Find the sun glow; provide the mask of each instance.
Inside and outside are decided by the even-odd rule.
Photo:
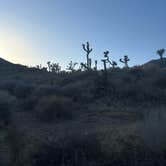
[[[8,29],[4,29],[0,28],[0,57],[5,59],[14,63],[21,63],[26,64],[27,60],[28,62],[28,57],[30,54],[30,47],[28,43],[21,35]]]

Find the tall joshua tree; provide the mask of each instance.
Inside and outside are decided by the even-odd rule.
[[[120,62],[124,63],[126,68],[128,68],[128,61],[130,61],[130,58],[129,60],[128,55],[124,55],[123,60],[121,57]]]
[[[91,67],[91,59],[89,57],[90,52],[91,53],[93,49],[91,48],[90,47],[89,42],[86,42],[86,44],[82,44],[83,49],[86,53],[87,60],[87,64],[86,64],[88,69],[92,68]]]
[[[165,49],[159,49],[159,51],[158,49],[156,53],[160,56],[161,64],[163,64],[163,54],[165,53]]]

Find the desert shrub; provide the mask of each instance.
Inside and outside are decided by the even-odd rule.
[[[166,78],[164,76],[160,76],[156,81],[155,79],[154,86],[158,87],[162,89],[166,89]]]
[[[58,166],[62,165],[67,166],[75,166],[77,165],[82,166],[86,165],[89,166],[99,164],[102,157],[102,155],[100,149],[100,145],[97,139],[97,135],[95,134],[90,134],[84,135],[86,134],[75,133],[60,139],[55,143],[45,144],[43,144],[36,155],[34,155],[33,162],[33,166],[43,166],[47,165],[52,166]]]
[[[18,84],[18,81],[14,80],[10,80],[6,79],[7,80],[1,81],[0,85],[0,89],[3,90],[10,91],[8,92],[13,93],[14,90],[16,85]]]
[[[33,111],[37,104],[40,99],[45,96],[55,95],[56,93],[56,95],[60,94],[60,90],[61,91],[59,87],[57,86],[43,85],[41,85],[37,87],[34,87],[32,93],[30,93],[30,95],[25,98],[24,99],[22,102],[22,108],[25,110],[30,110],[28,111],[32,110]]]
[[[7,79],[3,81],[0,84],[0,89],[5,90],[9,92],[13,95],[20,98],[24,98],[25,97],[31,93],[33,89],[33,85],[30,83],[24,82],[26,81],[19,80],[9,79],[9,80]]]
[[[14,107],[16,102],[16,99],[7,92],[5,91],[0,91],[0,120],[1,124],[4,123],[6,124],[9,123],[11,116],[11,111],[15,109]]]
[[[148,114],[147,113],[144,119],[144,123],[141,123],[139,127],[141,132],[141,136],[146,143],[150,148],[155,150],[157,151],[161,151],[165,152],[166,150],[166,119],[165,106],[161,105],[157,107],[150,108]]]
[[[101,150],[105,155],[105,166],[113,165],[130,166],[136,165],[141,166],[152,165],[150,166],[161,165],[165,165],[165,151],[157,150],[156,147],[150,147],[147,142],[143,139],[141,135],[143,133],[139,130],[142,130],[144,126],[140,126],[140,128],[139,129],[139,124],[136,124],[132,125],[116,127],[112,128],[102,129],[99,140],[100,140],[101,146]],[[147,130],[147,132],[148,138],[152,144],[155,143],[156,140],[152,139],[151,134],[150,136]],[[158,136],[157,134],[156,137]]]
[[[59,94],[60,92],[60,87],[55,85],[54,86],[48,85],[41,85],[37,87],[34,89],[34,91],[32,95],[35,96],[40,97],[44,96],[49,95]]]
[[[23,100],[22,101],[20,105],[20,107],[26,111],[33,111],[36,106],[39,99],[39,97],[31,95],[27,97]]]
[[[136,165],[140,166],[153,165],[151,166],[160,165],[165,165],[165,159],[160,156],[164,155],[164,151],[161,155],[155,148],[150,148],[147,144],[145,140],[141,136],[136,124],[130,126],[123,126],[103,128],[99,131],[91,133],[75,133],[56,140],[56,142],[50,142],[39,147],[37,152],[32,156],[33,166],[43,166],[47,165],[52,166],[78,166],[76,165],[83,166],[112,166],[116,165],[121,166],[131,166]]]
[[[28,154],[24,151],[25,149],[25,145],[29,143],[26,138],[26,132],[25,130],[21,130],[20,126],[18,124],[14,123],[11,124],[13,125],[8,126],[7,131],[7,138],[6,138],[8,142],[8,144],[10,147],[10,161],[12,166],[19,166],[23,165],[27,166],[27,162],[25,165],[25,160],[23,160],[24,158],[23,156]]]
[[[68,98],[60,96],[52,95],[50,96],[42,97],[38,102],[38,103],[36,107],[37,118],[38,116],[41,120],[49,122],[50,121],[52,121],[56,119],[70,119],[72,116],[73,102]]]
[[[34,89],[32,85],[27,83],[20,83],[22,84],[18,84],[15,86],[13,94],[17,97],[20,98],[24,98],[28,96],[29,94],[30,96],[30,94],[33,90]]]
[[[81,103],[88,103],[91,99],[93,96],[92,92],[91,91],[91,90],[93,86],[92,82],[90,81],[78,81],[75,83],[71,83],[63,87],[62,90],[63,95],[64,95],[73,99],[73,101]]]
[[[77,83],[73,83],[75,84],[69,84],[66,86],[62,88],[62,92],[65,96],[72,97],[75,101],[79,100],[80,96],[81,98],[82,90],[80,82],[79,84]]]

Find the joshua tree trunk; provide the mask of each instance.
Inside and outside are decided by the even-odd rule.
[[[161,54],[160,59],[161,63],[161,67],[163,67],[164,63],[163,56]]]
[[[87,57],[88,58],[87,61],[87,65],[88,69],[91,69],[91,59],[89,58],[89,54]]]
[[[125,67],[128,68],[128,62],[125,62]]]
[[[102,60],[104,67],[104,72],[106,73],[107,72],[106,61],[105,59]]]
[[[106,62],[104,62],[104,69],[106,73]]]

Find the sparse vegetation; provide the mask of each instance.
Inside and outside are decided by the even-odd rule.
[[[81,62],[81,68],[76,70],[77,63],[70,62],[67,69],[72,72],[62,71],[58,62],[47,62],[48,67],[47,70],[40,65],[36,68],[29,68],[19,65],[15,65],[5,61],[0,62],[0,126],[8,135],[7,141],[9,153],[12,157],[10,163],[17,166],[70,166],[85,165],[89,166],[132,165],[142,166],[151,165],[163,165],[166,161],[164,157],[165,149],[165,142],[161,134],[166,130],[155,130],[155,131],[161,138],[157,138],[158,143],[153,146],[152,139],[146,134],[149,133],[152,138],[154,135],[154,127],[151,120],[151,116],[154,112],[155,117],[159,118],[155,127],[162,129],[165,124],[163,118],[165,115],[163,110],[166,108],[165,63],[161,66],[161,60],[155,60],[143,65],[131,67],[128,66],[129,57],[127,56],[119,60],[126,66],[122,68],[117,67],[117,63],[109,58],[109,51],[105,51],[102,61],[104,66],[102,71],[99,68],[97,59],[92,67],[92,60],[89,56],[92,50],[88,42],[82,46],[86,54],[86,63]],[[164,63],[166,60],[163,56],[163,53],[160,54]],[[0,141],[0,148],[2,146]]]
[[[4,125],[8,125],[9,124],[11,119],[11,114],[13,110],[14,112],[15,107],[14,106],[16,103],[16,99],[11,95],[7,92],[5,91],[0,91],[0,126],[6,124]]]
[[[72,101],[68,98],[54,95],[50,96],[44,97],[40,99],[39,99],[38,103],[36,107],[37,117],[42,120],[47,122],[51,122],[55,120],[56,118],[57,120],[61,119],[65,120],[66,119],[70,119],[72,117],[72,113],[71,110],[73,106],[73,105]]]
[[[67,67],[67,71],[68,70],[72,72],[76,71],[75,70],[75,68],[78,63],[76,62],[73,63],[71,60]]]

